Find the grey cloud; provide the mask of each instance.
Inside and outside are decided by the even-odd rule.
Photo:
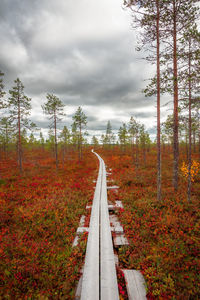
[[[61,0],[57,2],[50,0],[35,0],[31,1],[23,0],[0,0],[0,42],[4,45],[0,49],[0,68],[5,74],[5,82],[8,89],[13,85],[13,81],[18,75],[25,85],[25,93],[34,99],[42,98],[40,102],[45,100],[43,95],[47,93],[55,93],[68,106],[88,106],[111,107],[117,116],[111,122],[113,129],[117,130],[121,124],[122,110],[124,116],[128,117],[134,114],[134,109],[144,106],[148,107],[152,106],[152,100],[147,101],[140,91],[144,86],[145,72],[151,69],[145,63],[138,60],[140,55],[134,52],[134,34],[128,31],[112,31],[108,34],[103,32],[92,32],[90,26],[95,24],[87,24],[87,20],[81,18],[80,22],[84,21],[82,28],[83,32],[70,33],[68,19],[73,31],[76,26],[80,26],[77,21],[73,15],[79,9],[72,0],[67,1]],[[105,130],[107,124],[102,124],[99,114],[93,115],[91,111],[88,117],[88,129]],[[144,119],[153,118],[153,113],[140,113],[136,112],[134,116]],[[57,32],[52,33],[51,20],[61,22]],[[45,119],[38,122],[36,117],[32,119],[43,128],[47,127],[48,123]],[[70,121],[66,118],[65,123],[70,127]],[[111,22],[107,31],[111,30],[113,26]],[[93,2],[85,0],[91,7]],[[84,30],[88,33],[84,37]]]

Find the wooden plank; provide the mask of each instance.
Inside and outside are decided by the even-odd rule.
[[[106,172],[107,177],[108,176],[113,174],[110,172]]]
[[[122,208],[123,210],[123,205],[121,201],[117,200],[115,202],[116,208]]]
[[[83,276],[81,276],[78,283],[76,290],[75,297],[74,299],[76,300],[80,300],[81,296],[81,292],[82,286]]]
[[[72,245],[72,247],[74,247],[78,245],[79,235],[76,235]]]
[[[108,205],[108,210],[110,211],[114,211],[116,207],[115,205]]]
[[[86,216],[82,215],[79,223],[79,227],[84,227],[85,221],[85,217]]]
[[[79,235],[80,234],[83,232],[77,232],[76,231],[76,235],[73,242],[72,247],[74,247],[78,245]],[[80,219],[79,226],[79,227],[83,227],[85,223],[85,217],[83,214]],[[78,229],[76,230],[78,231]]]
[[[113,189],[119,189],[119,186],[115,185],[111,186],[108,186],[107,188],[108,190]]]
[[[119,264],[119,261],[118,256],[116,253],[114,256],[116,266],[120,265]]]
[[[109,217],[111,225],[111,230],[116,233],[121,233],[122,235],[123,231],[124,233],[123,228],[120,223],[117,216],[115,215],[110,215]]]
[[[116,234],[118,235],[114,236],[114,244],[116,247],[124,245],[129,245],[129,243],[127,239],[124,234]]]
[[[87,227],[78,227],[76,232],[77,234],[81,234],[85,232],[89,232],[89,228]]]
[[[145,280],[144,279],[140,271],[136,270],[123,270],[124,276],[125,276],[127,291],[129,299],[130,300],[143,300],[147,299],[146,296]]]

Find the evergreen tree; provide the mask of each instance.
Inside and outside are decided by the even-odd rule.
[[[17,149],[18,163],[20,171],[21,173],[22,171],[22,130],[26,128],[30,128],[36,124],[31,123],[28,117],[30,115],[31,105],[31,99],[27,97],[24,93],[24,87],[22,83],[18,77],[14,82],[15,82],[15,86],[9,91],[10,95],[8,102],[9,111],[11,123],[15,126],[15,130],[17,142]]]
[[[4,97],[6,93],[5,94],[3,80],[4,73],[0,70],[0,109],[5,108],[6,106],[4,101],[3,100]]]
[[[9,142],[11,141],[12,137],[13,128],[10,121],[9,117],[3,117],[0,121],[0,137],[1,143],[3,147],[3,149],[7,157],[7,155]]]
[[[124,122],[122,126],[120,126],[118,133],[119,141],[122,147],[123,151],[125,151],[126,146],[128,142],[128,134],[127,127],[125,123]]]
[[[54,129],[54,137],[55,155],[56,165],[56,169],[58,169],[58,154],[57,135],[57,125],[59,121],[60,121],[62,116],[65,116],[64,111],[64,105],[60,99],[56,96],[52,94],[47,94],[46,99],[47,97],[47,102],[43,105],[42,106],[43,112],[47,115],[48,115],[50,120],[52,120],[52,122],[49,127]]]
[[[76,112],[73,117],[72,117],[74,121],[72,125],[72,129],[74,127],[75,132],[79,133],[75,136],[77,136],[78,147],[79,161],[82,159],[82,148],[83,140],[83,135],[87,133],[83,131],[87,124],[87,118],[85,114],[83,112],[81,107],[78,107],[77,111]]]
[[[93,136],[91,142],[92,145],[94,146],[98,146],[99,142],[98,143],[98,138],[95,136]]]
[[[64,158],[66,154],[67,147],[70,143],[71,136],[70,132],[66,126],[65,125],[59,137],[61,142],[63,146],[63,160],[64,162]]]
[[[141,33],[142,37],[142,41],[141,45],[136,49],[140,50],[148,47],[148,53],[149,51],[149,47],[152,49],[151,54],[146,57],[147,61],[149,61],[156,64],[156,76],[154,81],[152,81],[156,83],[157,107],[157,199],[161,201],[161,158],[160,135],[160,82],[160,40],[161,36],[160,23],[160,15],[162,14],[163,6],[163,0],[154,0],[150,1],[146,0],[133,0],[127,1],[125,0],[124,3],[128,8],[129,6],[134,13],[134,25],[138,28],[143,28]],[[146,94],[149,95],[149,86],[145,90]]]
[[[40,132],[40,140],[39,138],[40,145],[41,145],[43,150],[44,150],[44,146],[45,142],[42,132]]]

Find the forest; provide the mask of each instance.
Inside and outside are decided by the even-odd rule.
[[[91,210],[85,208],[93,203],[94,185],[98,172],[98,162],[91,150],[93,149],[104,159],[107,169],[112,169],[111,179],[120,189],[108,191],[108,200],[113,203],[117,200],[122,201],[123,207],[116,212],[130,244],[117,248],[119,263],[117,271],[120,300],[128,299],[124,277],[122,269],[136,269],[141,271],[146,281],[148,299],[200,299],[199,273],[199,210],[200,188],[200,90],[199,82],[200,60],[200,37],[198,29],[199,1],[192,0],[186,1],[176,0],[134,1],[124,1],[124,8],[131,11],[134,28],[140,37],[137,50],[146,53],[146,61],[155,66],[155,75],[143,91],[147,97],[154,97],[156,102],[157,125],[156,138],[152,139],[146,127],[133,114],[127,123],[123,122],[118,130],[112,129],[112,120],[108,120],[100,136],[89,136],[87,129],[88,119],[84,111],[84,104],[78,107],[71,120],[71,127],[61,126],[65,119],[65,103],[55,94],[47,92],[45,102],[40,109],[49,119],[48,137],[31,119],[31,101],[22,82],[18,77],[11,86],[4,87],[4,70],[0,70],[0,203],[1,207],[0,218],[1,289],[0,299],[73,299],[84,262],[87,239],[87,233],[83,233],[77,246],[72,246],[81,215],[85,215],[85,227],[89,224]],[[173,104],[173,112],[165,117],[165,121],[161,122],[160,111],[164,94]]]

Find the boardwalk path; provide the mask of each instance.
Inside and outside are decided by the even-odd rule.
[[[117,280],[114,256],[108,209],[107,196],[106,170],[104,161],[95,151],[94,154],[99,158],[99,172],[94,197],[90,221],[89,232],[83,276],[81,296],[81,300],[118,300],[119,298]]]

